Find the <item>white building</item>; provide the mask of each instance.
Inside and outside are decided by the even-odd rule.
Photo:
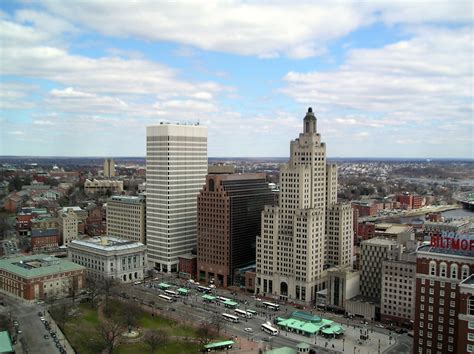
[[[90,239],[72,241],[68,246],[68,256],[70,260],[85,267],[89,275],[96,279],[102,279],[111,278],[125,283],[143,280],[147,266],[147,253],[146,246],[142,243],[111,237],[95,237]]]
[[[326,164],[326,147],[316,129],[316,118],[310,107],[304,119],[303,133],[290,144],[290,161],[280,169],[280,189],[278,206],[274,207],[266,206],[262,213],[262,226],[261,235],[257,237],[257,259],[256,292],[285,300],[294,300],[304,302],[315,301],[316,293],[325,288],[326,277],[325,266],[327,248],[334,249],[347,243],[347,234],[342,237],[336,235],[342,228],[330,228],[338,245],[327,244],[326,225],[327,220],[337,221],[327,217],[329,208],[335,208],[347,212],[345,207],[334,207],[337,202],[337,170],[335,166]],[[347,222],[352,223],[351,216],[345,216],[337,222],[343,222],[343,231]],[[350,255],[337,255],[336,258],[345,261]],[[351,252],[351,248],[347,247],[337,252]]]
[[[78,239],[78,227],[79,219],[76,213],[73,208],[65,209],[65,211],[61,211],[59,215],[59,227],[63,245],[68,245],[72,241]]]
[[[118,194],[122,193],[123,189],[123,181],[113,180],[100,180],[94,179],[92,180],[86,179],[84,183],[84,192],[88,195],[97,194],[101,195],[105,195],[108,191],[112,194]]]
[[[104,160],[104,177],[110,178],[111,177],[115,177],[115,164],[114,160],[109,158]]]
[[[107,200],[106,213],[107,235],[130,240],[137,242],[145,243],[146,230],[145,225],[145,200],[144,196],[113,196]]]
[[[205,181],[208,166],[207,153],[207,128],[196,125],[185,125],[162,124],[147,127],[147,134],[146,207],[147,243],[150,261],[155,269],[165,272],[178,272],[178,256],[188,254],[196,247],[197,237],[197,196]]]
[[[326,263],[331,266],[339,266],[352,268],[353,262],[353,211],[350,203],[336,203],[329,206],[327,210],[326,230],[327,236],[326,259]]]

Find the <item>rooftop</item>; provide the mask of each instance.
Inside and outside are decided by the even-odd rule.
[[[109,201],[107,202],[114,201],[115,201],[123,203],[134,204],[138,204],[143,203],[145,199],[144,196],[122,196],[116,195],[118,196],[113,196],[107,200]]]
[[[1,331],[0,334],[0,353],[12,353],[14,352],[11,341],[8,331]]]
[[[50,275],[62,272],[81,270],[86,269],[82,266],[67,260],[43,254],[37,254],[39,255],[23,256],[5,259],[0,259],[0,269],[13,273],[24,278],[30,279],[42,276]]]
[[[462,281],[460,285],[462,286],[466,286],[473,287],[474,289],[474,274],[471,274],[469,277]]]
[[[391,239],[384,238],[380,237],[377,237],[367,240],[361,242],[361,246],[363,244],[384,245],[397,245],[397,243],[395,240]]]
[[[94,249],[111,251],[116,250],[116,251],[120,250],[131,249],[139,247],[144,246],[144,244],[139,242],[123,239],[115,237],[95,237],[82,240],[75,240],[70,243],[70,246],[78,245]]]

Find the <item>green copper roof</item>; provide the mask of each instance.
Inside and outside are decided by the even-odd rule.
[[[13,273],[21,277],[29,279],[59,273],[80,270],[85,270],[85,267],[67,260],[50,256],[43,254],[37,254],[39,255],[23,256],[13,258],[3,259],[0,260],[0,269]]]
[[[0,334],[0,353],[7,353],[14,352],[8,331],[1,331]]]

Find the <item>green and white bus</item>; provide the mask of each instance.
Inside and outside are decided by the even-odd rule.
[[[232,347],[235,343],[232,341],[224,341],[220,342],[210,343],[206,345],[205,345],[203,350],[204,352],[219,351],[227,350],[232,349]]]

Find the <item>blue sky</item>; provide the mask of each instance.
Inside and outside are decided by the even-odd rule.
[[[175,2],[143,1],[131,3],[114,1],[46,1],[40,3],[3,1],[0,7],[0,155],[85,156],[145,156],[145,126],[162,122],[199,122],[209,128],[209,156],[289,156],[289,141],[299,134],[307,107],[312,106],[318,118],[318,129],[331,157],[418,157],[473,158],[473,6],[470,1],[316,2]]]

